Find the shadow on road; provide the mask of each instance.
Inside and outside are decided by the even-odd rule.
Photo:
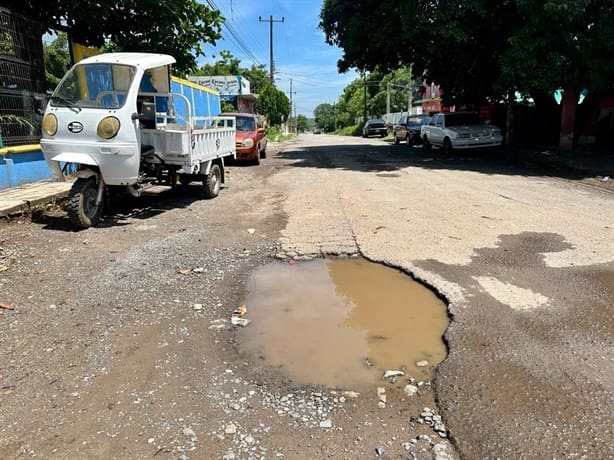
[[[186,208],[196,201],[203,200],[202,186],[195,184],[187,185],[149,195],[144,195],[138,198],[133,197],[127,194],[111,194],[111,206],[105,208],[102,218],[96,227],[100,228],[119,227],[129,225],[128,219],[148,219],[174,209]],[[32,222],[40,224],[46,229],[73,232],[78,230],[71,223],[65,211],[57,211],[51,212],[40,212],[32,215]]]
[[[604,176],[614,173],[614,155],[602,155],[598,157],[593,153],[576,152],[573,158],[559,152],[542,149],[523,149],[506,146],[498,149],[459,151],[447,154],[436,148],[428,152],[420,146],[409,147],[404,144],[395,145],[390,141],[373,142],[367,143],[361,139],[341,138],[345,141],[342,145],[336,144],[311,146],[299,144],[290,145],[288,149],[278,154],[278,157],[292,161],[292,167],[329,168],[350,170],[364,172],[387,172],[396,171],[409,166],[435,170],[452,170],[471,171],[486,174],[500,174],[530,176],[547,176],[573,180]]]

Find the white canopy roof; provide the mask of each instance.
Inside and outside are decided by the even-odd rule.
[[[115,63],[120,64],[133,65],[145,70],[175,63],[177,61],[172,56],[163,54],[129,52],[119,52],[117,53],[108,53],[91,56],[79,61],[79,64],[84,63]]]

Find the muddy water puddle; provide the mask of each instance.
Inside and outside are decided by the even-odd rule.
[[[402,272],[359,258],[302,262],[294,265],[278,262],[259,267],[250,277],[246,302],[249,326],[238,331],[238,343],[243,350],[256,355],[266,365],[277,368],[298,384],[313,384],[334,387],[350,387],[379,382],[385,370],[404,370],[406,376],[422,380],[430,379],[433,368],[446,357],[446,349],[442,337],[449,323],[445,304],[431,291]],[[428,361],[428,366],[416,366],[421,361]]]

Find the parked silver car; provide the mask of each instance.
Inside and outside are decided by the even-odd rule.
[[[497,127],[483,122],[475,112],[445,112],[435,114],[430,121],[421,127],[421,136],[424,148],[429,151],[432,146],[442,147],[445,152],[450,152],[455,149],[466,149],[492,147],[500,146],[503,140],[502,131]]]

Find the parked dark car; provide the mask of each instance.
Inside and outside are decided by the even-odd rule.
[[[372,135],[380,135],[380,137],[385,137],[387,134],[387,129],[386,125],[384,121],[380,119],[372,119],[367,121],[363,127],[362,136],[364,137],[368,137]]]
[[[394,143],[399,145],[400,141],[405,141],[409,147],[415,144],[422,144],[421,133],[421,126],[427,123],[431,120],[431,116],[424,114],[420,115],[415,115],[403,116],[400,118],[398,123],[393,126]]]

